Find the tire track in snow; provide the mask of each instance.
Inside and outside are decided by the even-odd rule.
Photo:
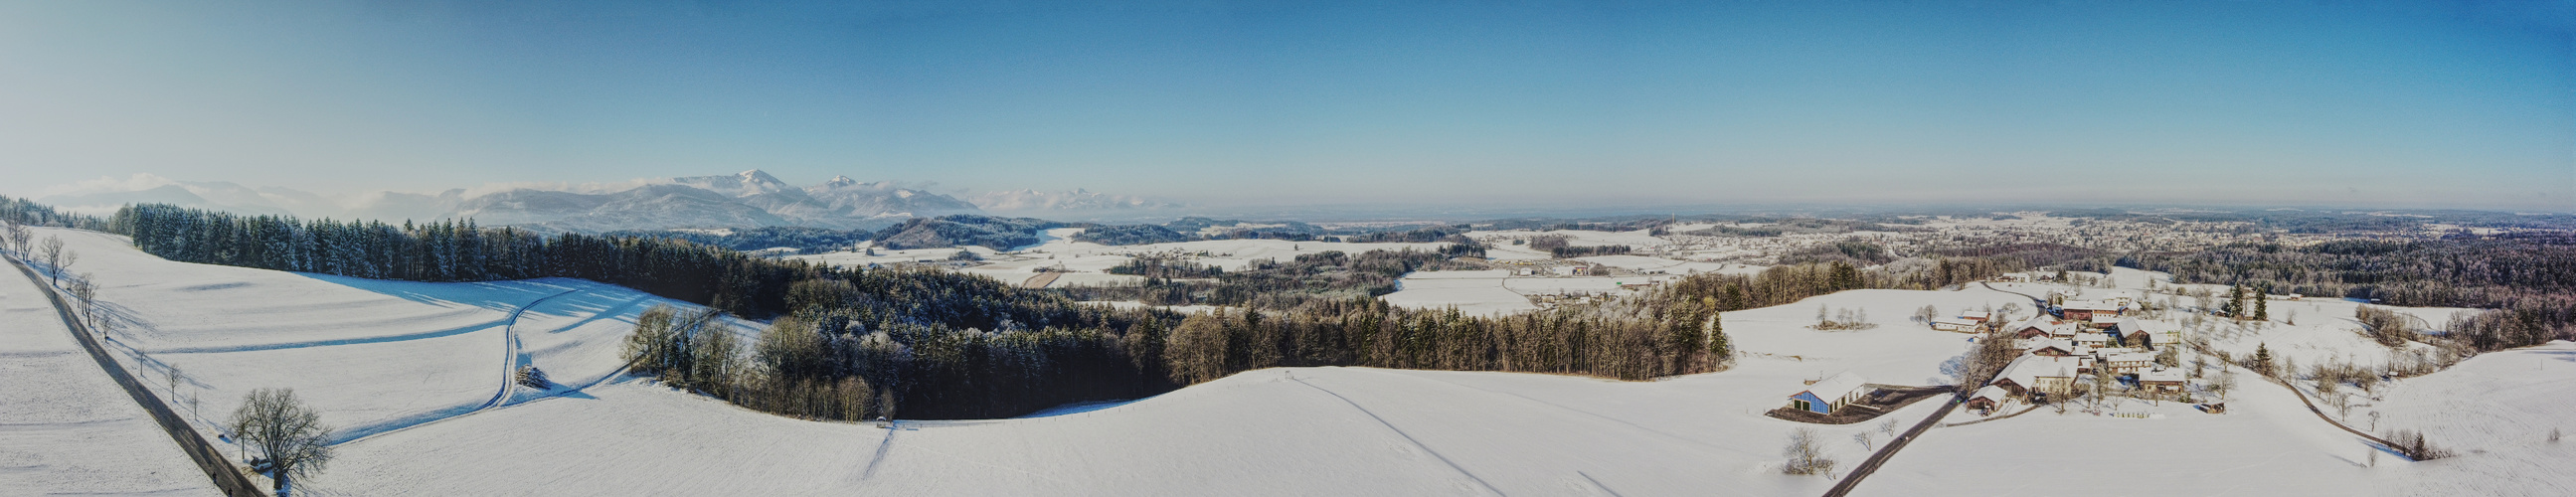
[[[892,442],[900,428],[899,421],[888,420],[887,432],[862,474],[860,480],[865,481],[873,477],[881,463],[889,453]]]
[[[612,316],[621,314],[627,309],[637,307],[658,297],[646,293],[628,301],[595,313],[591,316],[568,325],[549,330],[546,333],[560,333]]]
[[[1996,288],[1987,282],[1981,281],[1978,284],[1989,290],[2021,296],[2032,300],[2039,308],[2041,312],[2045,313],[2047,300],[2018,292]]]
[[[1577,474],[1603,492],[1613,497],[1623,497],[1621,494],[1603,484],[1583,471],[1577,471]]]
[[[1492,485],[1420,441],[1363,406],[1342,395],[1312,384],[1292,375],[1287,375],[1286,378],[1341,400],[1394,432],[1418,448],[1433,456],[1493,495],[1501,496],[1505,494]]]
[[[1378,374],[1402,377],[1480,391],[1489,393],[1514,397],[1544,406],[1617,423],[1674,441],[1729,453],[1751,455],[1748,452],[1700,442],[1624,420],[1579,409],[1515,393],[1499,391],[1433,378],[1422,377],[1381,370],[1360,369]]]

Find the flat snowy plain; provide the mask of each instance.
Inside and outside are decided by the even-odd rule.
[[[93,272],[121,325],[112,335],[128,367],[150,373],[179,368],[178,397],[201,399],[205,433],[251,388],[293,387],[349,434],[328,472],[301,487],[312,495],[942,494],[946,495],[1813,495],[1833,481],[1777,474],[1782,442],[1799,424],[1762,416],[1809,380],[1849,370],[1885,384],[1940,385],[1966,337],[1907,322],[1904,316],[1927,304],[1949,311],[2027,301],[1999,291],[1852,291],[1724,315],[1724,327],[1744,353],[1734,370],[1641,382],[1530,374],[1331,368],[1260,369],[1135,402],[1022,419],[896,423],[895,428],[777,418],[615,374],[618,338],[642,308],[666,301],[624,289],[569,279],[465,284],[398,283],[168,262],[133,251],[119,236],[43,229],[83,256],[75,272]],[[2149,414],[2149,419],[2040,411],[1991,422],[1931,430],[1858,489],[1866,495],[2142,495],[2567,494],[2569,448],[2542,440],[2550,426],[2570,426],[2576,388],[2576,343],[2493,354],[2385,389],[2386,425],[2420,426],[2465,455],[2422,464],[2369,456],[2372,447],[2321,422],[2280,386],[2245,380],[2225,416],[2133,401],[2113,411]],[[92,367],[42,343],[44,308],[18,297],[33,288],[0,286],[7,297],[4,384],[61,400],[0,406],[0,437],[21,437],[20,427],[99,434],[0,447],[0,458],[47,458],[112,472],[114,482],[56,477],[12,461],[0,474],[48,492],[109,493],[196,492],[203,480]],[[1807,329],[1818,307],[1865,309],[1878,327],[1848,332]],[[1851,465],[1868,454],[1851,436],[1877,426],[1822,426],[1829,454]],[[567,387],[539,392],[507,386],[505,371],[520,364],[538,365]],[[2329,333],[2266,331],[2263,339],[2277,349]],[[1926,401],[1889,416],[1909,425],[1938,407]]]

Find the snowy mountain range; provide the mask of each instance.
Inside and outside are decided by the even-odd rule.
[[[386,220],[472,218],[485,225],[516,225],[544,231],[601,232],[619,230],[801,226],[841,229],[874,229],[914,218],[997,210],[1018,212],[1144,209],[1172,206],[1137,197],[1108,195],[1082,190],[1055,192],[1023,190],[978,194],[972,202],[948,195],[900,186],[892,181],[862,182],[841,175],[811,186],[794,186],[760,170],[727,175],[648,179],[606,184],[495,185],[474,189],[453,189],[433,194],[382,191],[336,197],[277,187],[252,188],[229,182],[177,181],[146,174],[89,181],[57,188],[36,200],[74,210],[103,213],[131,203],[160,203],[241,213]]]
[[[671,178],[623,190],[598,193],[515,189],[463,199],[451,216],[471,217],[485,223],[529,226],[544,229],[591,232],[632,229],[802,226],[847,229],[882,227],[906,218],[981,212],[975,205],[946,195],[895,186],[892,182],[863,183],[841,176],[813,186],[797,187],[756,169],[732,175]]]

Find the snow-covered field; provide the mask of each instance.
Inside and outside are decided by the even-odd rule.
[[[1656,283],[1678,279],[1672,276],[1570,277],[1545,276],[1514,277],[1509,270],[1472,270],[1468,271],[1432,271],[1410,273],[1398,281],[1397,291],[1381,297],[1391,305],[1416,309],[1442,309],[1454,307],[1466,314],[1492,315],[1539,309],[1539,305],[1532,303],[1532,297],[1623,295],[1633,293],[1622,285]]]
[[[2556,341],[2542,346],[2480,355],[2440,372],[2398,382],[2386,388],[2376,409],[2386,415],[2377,425],[2423,431],[2435,445],[2460,453],[2455,457],[2414,464],[2384,465],[2394,493],[2406,495],[2576,495],[2576,473],[2567,470],[2576,460],[2576,439],[2567,435],[2576,431],[2576,343]],[[2561,441],[2548,440],[2554,431],[2561,435]]]
[[[0,481],[0,493],[19,495],[220,495],[206,477],[140,407],[82,350],[36,284],[23,277],[16,268],[0,262],[0,397]]]
[[[171,262],[136,251],[119,236],[68,230],[39,230],[42,236],[58,236],[81,258],[72,270],[91,274],[114,324],[106,343],[146,383],[158,383],[209,439],[216,439],[221,421],[244,394],[258,388],[290,388],[319,411],[343,443],[551,394],[509,382],[516,367],[534,365],[560,384],[575,385],[603,379],[621,367],[617,351],[635,316],[653,304],[691,306],[624,288],[580,280],[552,279],[486,283],[412,283]],[[736,332],[748,336],[757,324],[728,319]]]
[[[1539,309],[1527,297],[1506,287],[1509,271],[1499,270],[1481,271],[1454,271],[1413,273],[1400,280],[1396,292],[1383,296],[1383,300],[1394,306],[1419,309],[1434,309],[1454,307],[1464,313],[1486,315],[1518,312]]]
[[[1722,324],[1742,354],[1733,370],[1643,382],[1532,374],[1290,367],[1253,371],[1146,399],[1021,419],[898,423],[895,428],[778,418],[616,374],[618,342],[637,312],[664,299],[574,279],[465,284],[398,283],[168,262],[136,252],[115,236],[42,229],[71,243],[123,325],[112,335],[129,365],[154,374],[173,364],[182,372],[181,397],[202,399],[206,418],[218,418],[252,387],[292,387],[353,436],[327,471],[301,488],[315,495],[933,494],[938,495],[1797,495],[1822,493],[1831,479],[1779,475],[1781,445],[1796,428],[1818,427],[1830,456],[1852,465],[1868,453],[1852,436],[1880,423],[1819,427],[1765,417],[1810,380],[1848,371],[1885,385],[1945,385],[1967,336],[1933,330],[1905,318],[1925,304],[1947,311],[2029,304],[2022,296],[1975,286],[1955,291],[1860,290],[1723,315]],[[2541,441],[2548,425],[2570,421],[2576,343],[2496,354],[2387,388],[2386,422],[2421,427],[2467,456],[2422,464],[2368,456],[2373,448],[2315,418],[2286,389],[2247,378],[2223,415],[2132,400],[2111,410],[2149,419],[2040,411],[1997,421],[1931,430],[1859,488],[1871,495],[2340,495],[2389,493],[2564,494],[2570,482],[2545,471],[2569,460],[2567,449]],[[79,492],[134,493],[201,488],[203,480],[139,415],[103,378],[58,344],[16,339],[51,317],[18,290],[0,286],[5,384],[63,398],[36,410],[18,402],[0,406],[0,440],[64,426],[98,443],[38,439],[44,450],[27,456],[0,445],[0,458],[63,457],[73,466],[115,469],[110,484],[0,464],[0,477]],[[2324,350],[2355,357],[2379,345],[2343,340],[2351,309],[2328,302],[2261,333],[2273,351]],[[1496,279],[1425,272],[1406,279],[1407,293],[1446,283],[1509,293],[1613,284],[1589,278]],[[1312,242],[1236,240],[1203,251],[1262,256],[1321,249]],[[537,365],[568,386],[543,393],[508,387],[505,372],[521,363]],[[1864,310],[1875,327],[1844,331],[1810,330],[1818,308]],[[1887,417],[1909,425],[1939,407],[1936,401],[1911,405]],[[2053,285],[2009,285],[2035,295]]]

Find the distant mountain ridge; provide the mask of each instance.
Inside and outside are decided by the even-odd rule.
[[[644,180],[607,187],[516,187],[476,194],[460,188],[434,194],[375,192],[333,200],[325,196],[283,188],[250,188],[228,182],[182,182],[142,174],[126,180],[106,180],[79,190],[38,197],[40,201],[84,211],[101,212],[134,203],[160,203],[249,214],[275,214],[314,218],[416,219],[473,218],[485,225],[509,225],[554,232],[592,232],[694,228],[749,228],[795,226],[840,229],[877,229],[917,217],[982,213],[974,204],[946,195],[898,186],[895,182],[861,182],[842,175],[812,186],[797,187],[757,169],[736,174]]]
[[[471,217],[489,224],[526,226],[542,230],[592,232],[694,228],[810,227],[840,229],[871,229],[895,224],[909,218],[982,212],[974,205],[950,196],[901,187],[892,182],[864,183],[840,175],[814,186],[797,187],[758,169],[732,175],[683,177],[647,181],[641,186],[605,193],[589,193],[534,189],[515,189],[463,199],[452,211],[452,217]]]
[[[886,181],[864,182],[840,175],[807,187],[794,185],[757,169],[734,174],[650,179],[605,184],[513,186],[456,189],[430,194],[385,191],[334,197],[276,187],[252,188],[229,182],[187,182],[146,175],[90,181],[36,200],[78,211],[102,213],[130,203],[159,203],[248,214],[294,215],[299,217],[386,220],[472,218],[485,225],[509,225],[550,232],[591,232],[709,228],[805,227],[845,230],[886,228],[912,219],[1000,211],[1030,213],[1042,211],[1126,211],[1177,206],[1138,197],[1109,195],[1079,189],[1055,192],[1020,190],[984,193],[971,201]]]

